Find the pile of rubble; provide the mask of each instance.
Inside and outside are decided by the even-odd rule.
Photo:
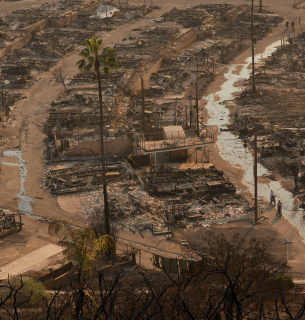
[[[249,7],[243,6],[236,7],[227,5],[220,6],[222,15],[226,12],[227,16],[222,22],[212,23],[218,16],[217,5],[211,5],[195,10],[198,17],[203,19],[202,30],[192,29],[180,36],[178,23],[187,23],[194,14],[193,10],[186,10],[175,23],[164,21],[176,19],[179,14],[174,10],[158,21],[158,27],[140,28],[134,31],[133,35],[114,46],[118,53],[119,68],[113,71],[108,79],[102,82],[105,114],[105,139],[117,140],[130,137],[131,141],[141,129],[143,100],[139,78],[145,76],[144,101],[145,139],[154,140],[158,135],[163,139],[163,126],[181,126],[185,130],[196,128],[195,94],[192,85],[197,82],[200,96],[204,93],[206,86],[213,80],[218,61],[222,63],[244,48],[244,44],[232,31],[226,39],[220,33],[227,28],[229,16],[236,14],[241,17],[241,22],[236,18],[236,23],[249,23]],[[167,223],[178,224],[185,226],[207,226],[218,221],[247,218],[252,207],[244,197],[236,193],[236,189],[223,173],[213,167],[209,169],[201,168],[194,170],[174,170],[169,168],[154,172],[148,172],[141,167],[137,174],[125,162],[122,168],[107,172],[109,175],[108,194],[113,215],[134,232],[148,230],[152,232],[161,232],[166,229]],[[71,157],[76,146],[85,146],[83,142],[98,141],[98,94],[92,73],[81,73],[68,78],[69,96],[63,96],[53,103],[46,124],[46,133],[53,142],[50,159],[54,161],[77,160]],[[100,188],[100,165],[75,166],[71,164],[67,169],[51,171],[48,177],[53,194],[79,193]],[[92,191],[88,197],[92,200],[83,202],[83,211],[87,212],[95,206],[95,200],[102,196],[99,191]],[[92,160],[96,155],[89,151],[82,158]],[[146,159],[137,163],[146,167],[149,163],[149,154]],[[268,15],[261,15],[269,21]],[[262,17],[261,24],[265,23]]]
[[[250,11],[249,6],[203,5],[190,10],[174,10],[162,16],[156,27],[144,27],[133,30],[131,35],[116,45],[119,68],[102,82],[105,132],[105,154],[129,154],[136,144],[133,138],[144,128],[146,140],[151,140],[159,135],[163,137],[162,128],[166,126],[181,126],[181,130],[193,129],[193,136],[187,136],[189,140],[201,139],[201,129],[195,134],[197,119],[203,130],[202,117],[196,114],[194,84],[197,83],[200,97],[214,77],[218,63],[228,62],[236,53],[245,48],[243,40],[249,37]],[[169,222],[190,225],[207,225],[219,219],[247,218],[250,206],[244,198],[236,194],[236,189],[224,175],[216,169],[178,170],[167,169],[159,172],[144,172],[137,175],[127,162],[118,157],[107,160],[107,174],[110,204],[113,215],[125,223],[126,227],[143,231],[161,232]],[[92,73],[81,72],[72,77],[64,77],[69,90],[52,103],[45,125],[45,132],[48,138],[47,159],[55,162],[64,161],[64,168],[50,170],[47,176],[47,185],[54,195],[90,192],[89,202],[84,203],[84,212],[101,196],[100,191],[102,180],[99,158],[100,146],[98,91]],[[21,48],[4,56],[1,65],[1,79],[9,82],[5,96],[13,89],[21,90],[35,81],[39,72],[48,70],[71,51],[80,50],[85,38],[89,38],[98,31],[112,29],[119,25],[147,14],[151,9],[146,6],[117,8],[103,4],[97,12],[97,1],[83,4],[82,8],[75,9],[76,1],[62,3],[16,12],[11,17],[20,32],[29,26],[30,17],[34,14],[42,19],[54,19],[42,30],[35,30],[30,41]],[[266,14],[257,16],[256,32],[258,38],[280,21],[278,17]],[[61,25],[56,25],[56,18],[71,17]],[[229,30],[228,25],[233,21],[236,27]],[[140,80],[142,76],[145,81],[143,89]],[[22,15],[29,16],[21,23]],[[11,41],[8,32],[6,41]],[[86,165],[78,160],[86,160]]]
[[[240,97],[235,100],[234,104],[236,109],[235,120],[231,128],[244,137],[249,137],[253,141],[253,134],[258,133],[258,150],[261,162],[272,172],[295,182],[295,190],[301,189],[305,188],[305,153],[304,106],[305,91],[303,85],[305,67],[304,52],[304,42],[305,34],[303,33],[296,37],[291,37],[282,41],[281,48],[274,52],[257,71],[256,78],[256,82],[258,89],[258,94],[254,95],[248,90],[244,90]]]
[[[236,191],[235,187],[225,177],[223,172],[219,171],[215,167],[211,167],[208,169],[203,168],[195,170],[174,170],[170,168],[151,173],[144,171],[142,175],[142,179],[144,182],[145,189],[158,196],[159,197],[166,197],[170,196],[179,200],[184,199],[200,198],[201,200],[213,197],[217,194],[231,193],[235,193]]]
[[[36,30],[32,28],[34,24],[45,20],[49,20],[54,19],[54,21],[59,20],[77,9],[80,4],[79,2],[77,7],[75,4],[73,7],[65,6],[59,3],[53,3],[51,4],[46,4],[39,6],[34,6],[28,9],[18,10],[11,13],[0,18],[0,24],[1,28],[0,37],[3,40],[0,45],[0,49],[7,46],[10,43],[17,39],[23,37],[26,33]]]
[[[227,222],[238,219],[247,219],[252,209],[248,202],[243,196],[236,194],[235,189],[224,177],[222,172],[217,171],[215,168],[198,170],[179,171],[177,170],[172,171],[168,169],[167,173],[172,181],[168,181],[168,188],[175,182],[177,186],[176,190],[167,191],[162,194],[156,193],[155,189],[159,187],[166,190],[166,179],[169,179],[165,172],[147,173],[142,174],[145,185],[144,191],[136,178],[136,174],[126,162],[123,176],[122,174],[119,179],[110,179],[108,186],[108,194],[113,223],[116,223],[124,228],[133,232],[149,232],[155,234],[167,233],[168,223],[172,226],[187,227],[208,227],[213,223],[220,223]],[[90,214],[95,208],[100,207],[101,191],[93,191],[88,194],[88,199],[82,202],[82,210],[86,216],[90,216]],[[207,185],[210,191],[206,192],[197,188],[196,192],[190,191],[189,185],[193,185],[191,176],[194,176],[194,184],[198,186],[200,180],[202,185],[206,181],[204,189]],[[189,176],[189,182],[182,183],[185,179],[185,175]],[[219,179],[219,181],[209,180],[215,178]],[[146,181],[152,182],[153,179],[154,186]]]
[[[193,8],[193,10],[179,10],[175,8],[174,8],[169,12],[166,13],[161,16],[163,21],[174,21],[181,25],[185,28],[188,28],[197,26],[201,26],[208,17],[209,15],[204,9],[200,9],[197,7],[198,8]]]
[[[91,165],[80,165],[62,169],[50,170],[47,176],[47,184],[53,194],[60,195],[72,193],[77,193],[86,191],[91,190],[97,186],[102,184],[102,166],[99,164],[95,164]],[[118,180],[123,179],[124,171],[124,164],[120,161],[115,162],[112,158],[111,162],[109,158],[106,168],[106,174],[107,180],[117,179]]]
[[[40,6],[35,6],[29,9],[19,10],[0,18],[0,24],[1,28],[0,37],[3,41],[1,41],[0,48],[6,48],[6,54],[1,58],[0,77],[0,86],[5,80],[10,84],[5,87],[5,96],[6,102],[4,107],[2,102],[2,112],[4,108],[9,111],[9,107],[15,102],[20,91],[28,86],[32,85],[42,71],[47,71],[58,63],[58,60],[73,51],[78,50],[83,46],[84,40],[93,36],[96,32],[109,27],[109,23],[103,19],[98,19],[96,12],[96,8],[99,4],[95,2],[86,3],[81,7],[82,2],[68,1],[64,3],[57,3],[47,4]],[[150,12],[153,8],[128,6],[122,9],[123,12],[131,14],[136,11],[140,17]],[[113,73],[110,80],[115,83],[119,82],[125,74],[123,70],[119,70]],[[119,25],[133,18],[114,17],[113,27],[115,24]],[[14,41],[19,41],[20,37],[20,45],[12,46],[17,49],[8,49]],[[78,78],[70,80],[71,85],[80,82]],[[5,121],[8,119],[1,116],[1,121]],[[86,75],[86,82],[90,78]]]
[[[88,153],[84,153],[84,156],[89,155],[97,156],[96,147],[99,149],[99,138],[100,134],[99,125],[99,113],[98,92],[95,85],[81,91],[76,90],[58,100],[53,102],[44,126],[44,130],[48,138],[48,149],[45,158],[59,161],[66,160],[66,156],[76,147],[94,149]],[[104,94],[104,103],[109,108],[105,109],[104,116],[105,129],[104,133],[106,138],[114,139],[115,138],[127,139],[127,131],[116,129],[111,129],[110,125],[114,122],[118,105],[118,100],[112,95]],[[90,142],[95,143],[94,147]],[[82,145],[82,143],[87,143],[87,145]]]
[[[217,25],[216,32],[216,36],[220,36],[224,38],[243,39],[250,39],[251,34],[250,30],[251,26],[251,11],[249,5],[242,5],[236,6],[228,4],[209,4],[207,5],[200,5],[195,8],[204,8],[209,14],[213,14],[215,18],[213,22]],[[262,13],[254,12],[254,36],[256,40],[262,39],[265,35],[278,25],[283,19],[281,16],[271,13],[264,9]]]

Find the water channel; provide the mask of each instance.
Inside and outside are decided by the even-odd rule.
[[[226,80],[219,91],[204,97],[208,102],[206,108],[210,117],[208,121],[208,125],[216,125],[219,127],[229,125],[229,111],[223,103],[225,101],[234,99],[234,93],[239,92],[244,89],[233,85],[237,81],[249,79],[249,67],[252,61],[250,56],[244,64],[230,65],[228,72],[224,74]],[[239,169],[241,173],[244,172],[242,179],[244,184],[248,187],[249,191],[254,194],[253,156],[249,150],[243,146],[243,141],[229,131],[221,131],[218,136],[217,147],[222,158],[231,163],[231,165]],[[296,212],[292,211],[293,205],[293,195],[282,187],[279,181],[271,181],[268,183],[258,183],[258,196],[264,200],[269,201],[270,193],[271,189],[275,192],[277,200],[280,199],[283,204],[283,216],[299,229],[303,238],[305,238],[305,224],[303,224],[303,209]],[[279,40],[266,48],[264,52],[255,56],[256,63],[262,59],[266,58],[281,45]],[[258,163],[258,176],[262,177],[269,174],[268,170]]]
[[[19,167],[20,177],[20,187],[19,192],[16,196],[22,200],[18,203],[18,208],[20,212],[21,213],[28,214],[32,215],[33,211],[32,206],[34,202],[33,201],[30,197],[26,196],[25,182],[27,175],[27,171],[26,162],[22,157],[22,153],[23,152],[19,151],[7,150],[9,151],[3,151],[3,156],[11,158],[13,157],[17,157],[19,159],[19,163],[9,162],[3,162],[1,158],[0,163],[1,161],[2,165],[9,166],[17,166]]]

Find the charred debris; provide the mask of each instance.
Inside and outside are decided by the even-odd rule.
[[[292,29],[289,35],[281,40],[281,46],[257,68],[256,78],[258,90],[258,94],[254,95],[249,90],[244,90],[241,96],[230,102],[230,106],[235,112],[229,130],[233,130],[244,139],[245,143],[253,141],[253,136],[257,133],[259,160],[270,172],[269,179],[274,180],[282,180],[293,193],[299,196],[301,204],[305,188],[305,159],[304,100],[305,92],[303,84],[305,72],[304,43],[305,33],[296,34]]]
[[[105,108],[107,168],[109,196],[114,219],[126,220],[131,229],[162,231],[168,223],[184,226],[204,226],[234,219],[248,218],[253,204],[245,196],[238,193],[226,174],[216,169],[209,161],[209,145],[213,144],[215,132],[205,124],[205,119],[200,112],[199,99],[220,68],[249,46],[250,14],[249,6],[243,6],[223,5],[202,5],[186,10],[172,9],[148,26],[134,29],[129,37],[116,44],[119,66],[103,83],[103,91]],[[42,6],[15,12],[0,19],[2,43],[0,50],[1,64],[1,82],[8,84],[2,87],[1,121],[3,126],[12,124],[14,120],[14,102],[24,97],[23,90],[38,80],[40,72],[53,70],[59,60],[72,52],[79,52],[86,38],[101,30],[108,31],[131,20],[140,18],[159,8],[143,6],[133,7],[109,3],[99,7],[97,2],[83,2],[81,7],[71,0],[62,3]],[[83,206],[85,212],[97,202],[100,195],[101,169],[99,158],[98,101],[98,92],[91,73],[79,73],[75,75],[62,74],[69,93],[64,93],[50,103],[49,115],[45,122],[46,146],[45,158],[47,162],[46,186],[55,196],[88,193],[88,201]],[[281,17],[266,12],[256,15],[255,38],[260,39],[281,21]],[[291,54],[288,44],[285,50]]]

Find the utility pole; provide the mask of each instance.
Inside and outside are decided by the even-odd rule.
[[[104,3],[105,6],[106,18],[107,23],[106,21],[107,30],[107,32],[109,28],[108,15],[107,7],[106,3]]]
[[[185,104],[185,125],[186,131],[188,128],[188,117],[187,104]]]
[[[198,94],[198,83],[196,80],[196,129],[198,138],[200,136],[199,125],[199,103],[198,99],[199,101]]]
[[[141,79],[141,88],[142,104],[142,109],[141,116],[142,118],[141,125],[142,132],[144,135],[145,131],[145,117],[144,106],[145,102],[144,95],[144,81],[142,77]]]
[[[170,237],[170,233],[169,222],[169,212],[170,211],[166,210],[167,224],[168,231],[167,234],[168,232],[167,239],[171,238]]]
[[[299,24],[302,32],[303,34],[303,29],[301,23],[301,18],[299,16]]]
[[[263,12],[262,7],[262,0],[260,0],[259,13],[262,13]]]
[[[7,80],[5,80],[1,85],[1,101],[2,107],[4,110],[7,106],[5,94],[4,90],[4,86],[7,86],[11,83]]]
[[[189,120],[189,124],[191,130],[192,124],[193,110],[192,111],[193,107],[191,103],[190,102],[190,107]]]
[[[213,76],[215,74],[215,70],[214,57],[212,59],[212,64]]]
[[[255,144],[254,149],[255,156],[254,159],[254,187],[255,205],[255,224],[257,224],[258,220],[258,195],[257,178],[257,136],[255,133],[255,137],[254,144]]]
[[[5,106],[4,93],[4,89],[2,84],[1,96],[2,106],[3,110]]]
[[[252,54],[252,93],[256,93],[255,76],[255,67],[254,62],[255,64],[254,57],[254,0],[252,0],[251,13],[251,36]]]

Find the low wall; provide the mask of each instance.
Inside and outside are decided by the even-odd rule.
[[[178,38],[185,37],[186,37],[188,33],[194,33],[194,34],[191,38],[184,42],[178,47],[174,51],[179,52],[187,48],[197,41],[199,39],[203,39],[205,36],[205,31],[197,32],[195,34],[193,29],[190,29],[189,31],[184,34],[180,37]],[[152,68],[147,71],[143,77],[144,83],[144,88],[147,89],[150,78],[152,74],[158,72],[161,68],[163,64],[163,60],[167,58],[161,58]],[[130,93],[131,95],[140,93],[141,87],[141,79],[139,79],[130,89]]]
[[[0,58],[4,57],[6,54],[6,49],[5,48],[1,50],[0,51]]]
[[[148,84],[151,76],[152,74],[158,72],[161,68],[163,64],[163,58],[161,58],[152,68],[147,71],[143,77],[144,87],[145,89],[148,88]],[[130,91],[132,95],[135,94],[137,94],[141,89],[141,79],[139,79],[133,87],[131,87]]]
[[[38,281],[43,282],[47,281],[48,280],[52,279],[52,280],[70,271],[71,270],[73,265],[72,262],[69,262],[61,267],[55,270],[54,270],[38,279]]]
[[[109,139],[104,141],[104,145],[105,155],[123,154],[128,155],[132,150],[132,144],[130,140],[128,139]],[[94,155],[99,155],[101,146],[99,140],[95,141],[85,142],[80,142],[76,147],[66,152],[66,155],[71,157],[76,156],[86,156],[96,154]]]
[[[41,20],[25,28],[24,27],[24,31],[29,33],[33,32],[37,32],[43,30],[47,27],[48,23],[48,19],[43,19],[45,20]]]
[[[25,45],[31,41],[32,41],[32,32],[37,32],[43,30],[48,26],[62,27],[63,26],[69,24],[74,20],[78,18],[78,13],[72,13],[57,21],[52,19],[45,19],[37,22],[23,29],[27,33],[29,33],[27,35],[17,40],[9,45],[5,48],[1,50],[0,51],[0,58],[4,57],[6,54],[14,52],[12,51]]]
[[[71,24],[71,22],[77,19],[78,17],[78,13],[76,12],[74,13],[72,13],[60,19],[61,20],[49,19],[48,22],[49,26],[56,27],[63,27],[63,26]]]
[[[198,35],[195,35],[192,37],[187,41],[182,44],[177,48],[175,50],[177,53],[187,48],[197,41],[198,39]]]
[[[12,51],[23,46],[30,42],[32,39],[32,34],[29,34],[25,36],[24,37],[17,40],[11,44],[6,47],[5,50],[5,54],[10,53],[14,52]]]

